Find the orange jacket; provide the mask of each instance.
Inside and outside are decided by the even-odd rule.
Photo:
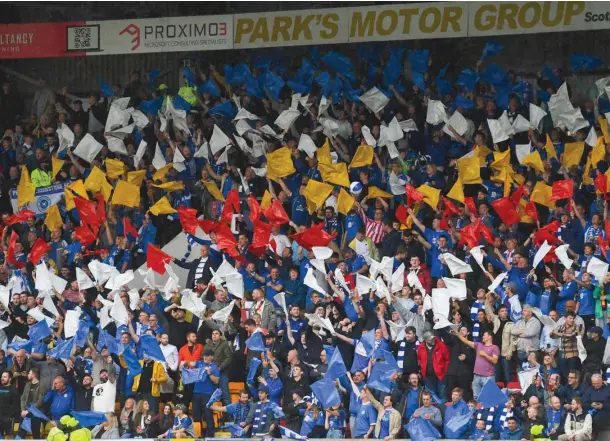
[[[179,364],[183,361],[194,362],[202,360],[202,355],[204,348],[203,344],[196,343],[193,348],[192,353],[190,350],[188,344],[187,344],[180,348],[178,355],[179,357]]]

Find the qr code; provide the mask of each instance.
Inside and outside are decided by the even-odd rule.
[[[67,42],[67,50],[70,51],[95,50],[99,50],[99,33],[99,25],[90,25],[86,26],[74,26],[68,27],[67,32],[68,37]]]
[[[91,27],[78,27],[74,29],[74,47],[78,49],[81,48],[89,48],[91,45]]]

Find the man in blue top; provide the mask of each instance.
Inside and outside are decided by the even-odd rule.
[[[574,281],[579,287],[576,299],[578,313],[585,323],[585,329],[588,329],[595,324],[595,300],[593,296],[593,291],[594,287],[592,284],[592,276],[588,273],[585,272],[581,274],[581,281],[575,278]]]
[[[249,392],[245,390],[242,390],[239,395],[239,400],[226,406],[216,406],[212,405],[209,410],[220,412],[225,412],[233,416],[233,424],[237,425],[243,429],[246,425],[246,419],[248,415],[251,405],[249,401]]]
[[[74,408],[74,396],[72,388],[70,386],[66,386],[64,378],[61,376],[57,376],[53,381],[53,389],[47,392],[44,399],[44,402],[50,410],[52,420],[57,421],[64,415],[70,414],[70,413]],[[6,373],[3,373],[2,377],[3,379]]]
[[[360,394],[361,405],[357,415],[354,438],[369,438],[372,436],[377,420],[377,411],[370,401],[366,389],[362,389]]]
[[[456,430],[453,430],[447,427],[447,424],[451,422],[455,418],[459,418],[470,412],[468,406],[462,398],[463,394],[463,390],[460,388],[454,388],[451,394],[451,402],[447,405],[445,413],[444,431],[447,438],[461,438],[466,433],[461,427]]]
[[[214,422],[212,410],[206,406],[212,394],[216,388],[219,382],[220,372],[219,368],[214,362],[214,349],[205,349],[203,353],[203,362],[195,362],[195,368],[204,368],[207,374],[203,381],[199,381],[194,384],[193,395],[192,399],[193,405],[193,416],[195,420],[202,421],[203,415],[207,424],[206,437],[214,437]]]
[[[558,281],[555,280],[556,286],[557,284],[560,290],[557,296],[557,301],[555,310],[557,311],[558,315],[563,316],[566,311],[566,302],[574,300],[578,290],[578,286],[575,280],[574,271],[571,269],[565,269],[562,276],[564,283],[562,286]]]
[[[519,427],[518,420],[514,417],[508,417],[507,420],[508,429],[504,431],[500,435],[500,440],[522,440],[522,431]]]

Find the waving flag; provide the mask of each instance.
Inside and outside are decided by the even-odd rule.
[[[383,361],[377,361],[373,366],[367,384],[370,388],[379,390],[387,393],[391,392],[392,376],[398,371],[398,365],[391,352],[381,350],[381,356],[383,357]]]
[[[267,349],[264,342],[263,337],[261,332],[256,332],[247,339],[245,343],[250,351],[259,352],[265,352]]]
[[[261,366],[262,362],[261,360],[255,357],[251,359],[249,368],[246,380],[246,383],[251,384],[253,383],[257,372],[259,367]]]
[[[26,410],[31,413],[34,417],[41,419],[45,421],[49,421],[49,418],[41,411],[35,406],[31,404],[30,404],[26,406],[25,410]]]
[[[328,366],[326,374],[324,378],[327,379],[334,380],[339,378],[346,374],[347,370],[345,365],[341,354],[339,350],[333,350],[336,348],[333,348],[332,354],[329,359]],[[328,356],[329,350],[325,348]]]
[[[36,343],[53,334],[46,321],[47,320],[42,320],[34,325],[28,330],[28,336],[32,342]]]
[[[219,388],[217,388],[210,397],[206,405],[207,408],[209,408],[216,402],[221,398],[222,394],[222,390]]]
[[[279,430],[282,438],[286,439],[290,439],[307,440],[308,438],[297,433],[283,426],[279,426]]]
[[[91,427],[106,422],[106,417],[103,412],[91,411],[72,411],[71,414],[79,423],[81,427]]]
[[[334,384],[333,381],[324,377],[324,378],[310,385],[312,391],[324,409],[330,408],[338,404],[340,404],[341,400]]]
[[[163,363],[167,362],[166,361],[165,357],[160,347],[158,342],[155,337],[148,335],[141,335],[139,341],[136,346],[137,351],[139,358],[142,357],[147,356],[151,359]]]
[[[206,370],[203,368],[187,369],[183,368],[181,371],[182,375],[182,384],[190,384],[205,381],[208,375]]]

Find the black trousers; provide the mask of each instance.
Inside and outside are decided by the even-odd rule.
[[[446,375],[447,386],[446,393],[449,400],[451,399],[451,394],[454,388],[458,387],[463,389],[463,399],[466,403],[473,397],[472,390],[472,374],[466,374],[464,375]]]

